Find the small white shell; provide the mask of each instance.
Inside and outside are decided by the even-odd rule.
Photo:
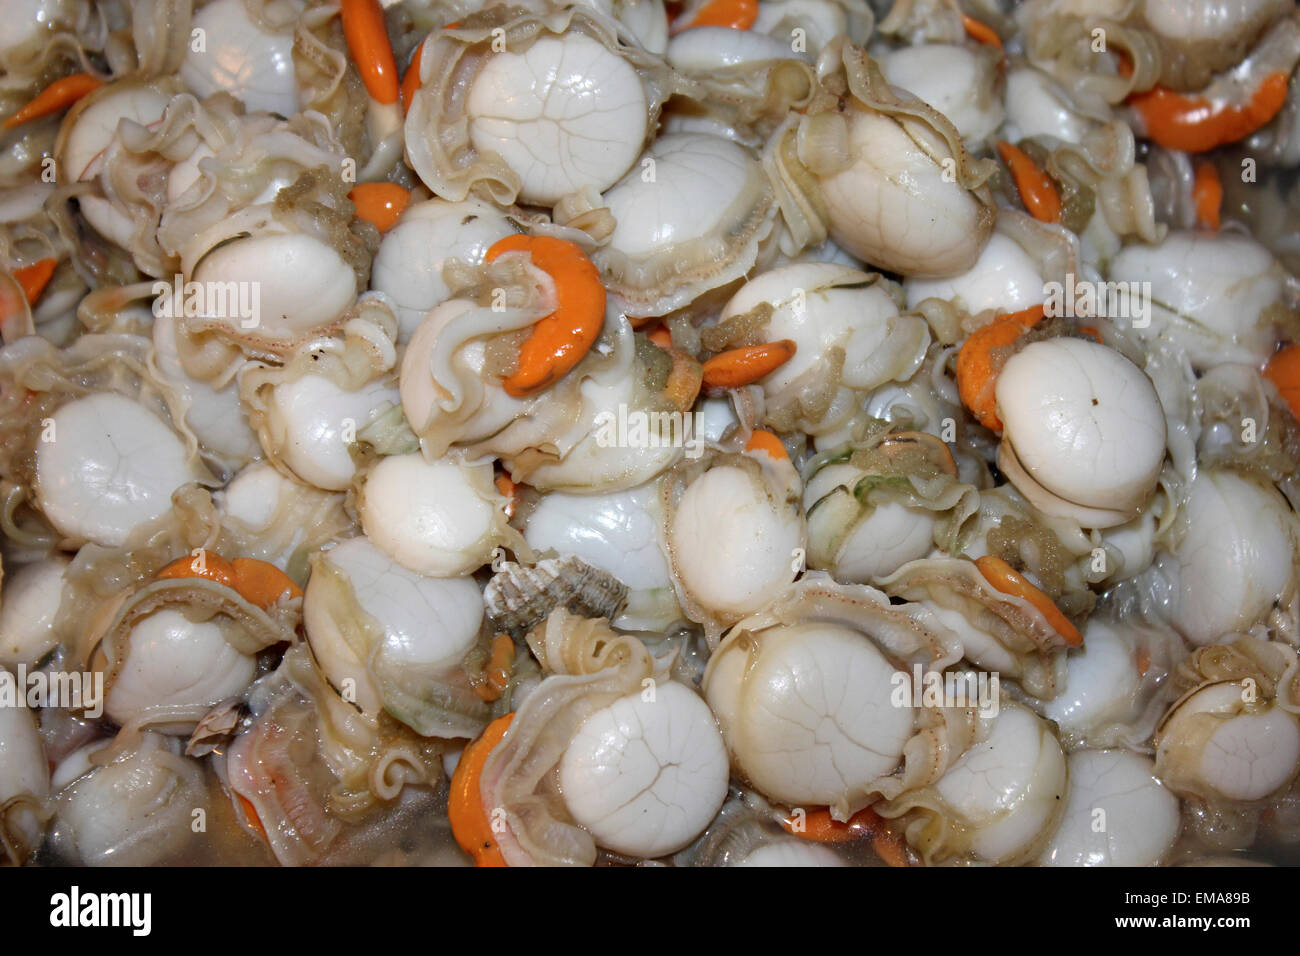
[[[590,565],[571,555],[545,559],[530,568],[515,562],[502,562],[484,589],[483,602],[495,628],[522,639],[535,627],[545,621],[555,607],[563,607],[578,617],[615,619],[626,603],[627,587],[612,575]]]

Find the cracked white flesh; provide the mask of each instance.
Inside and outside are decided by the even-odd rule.
[[[1045,866],[1147,866],[1157,864],[1177,838],[1180,822],[1179,801],[1154,775],[1155,765],[1149,758],[1124,750],[1080,750],[1068,757],[1069,791],[1061,822],[1038,860]]]
[[[427,576],[450,577],[468,573],[488,562],[496,542],[493,530],[504,521],[504,498],[491,491],[492,465],[468,466],[445,460],[430,463],[417,454],[383,457],[366,476],[360,519],[365,535],[382,551],[408,569]]]
[[[481,593],[472,578],[432,578],[409,571],[378,550],[364,535],[346,541],[326,552],[322,558],[348,578],[358,604],[383,631],[382,652],[391,663],[417,665],[432,670],[455,668],[475,642],[483,615]],[[336,688],[355,687],[355,702],[366,714],[377,714],[383,706],[381,696],[367,669],[368,661],[345,639],[343,626],[330,615],[330,602],[322,602],[317,578],[311,578],[304,596],[304,623],[312,651],[323,672]]]
[[[146,617],[132,628],[129,635],[126,657],[105,700],[105,712],[120,725],[158,706],[211,704],[241,692],[255,676],[256,660],[243,654],[227,642],[221,625],[213,621],[192,621],[179,611],[165,608]],[[177,724],[176,731],[187,733],[193,726]]]
[[[761,633],[755,658],[737,643],[728,643],[716,653],[705,679],[706,699],[716,715],[738,771],[768,798],[795,806],[831,805],[861,796],[872,781],[895,770],[913,728],[914,712],[911,706],[896,707],[891,700],[895,669],[866,636],[841,626],[824,623],[774,627]]]
[[[1186,535],[1174,551],[1178,562],[1177,589],[1171,608],[1172,623],[1193,645],[1207,645],[1223,635],[1243,631],[1264,616],[1292,582],[1294,568],[1293,517],[1284,499],[1274,490],[1227,471],[1201,472],[1193,482],[1184,510],[1189,523]]]
[[[829,211],[831,239],[864,262],[907,275],[944,276],[962,273],[974,265],[987,233],[980,204],[966,188],[945,178],[944,167],[919,147],[898,122],[853,103],[846,114],[852,165],[821,180],[823,201]]]
[[[972,144],[980,142],[996,130],[1003,118],[1002,102],[992,91],[992,78],[981,67],[981,61],[969,47],[950,44],[933,43],[899,48],[881,57],[880,63],[886,79],[893,86],[906,89],[949,119],[965,142]]]
[[[62,598],[65,570],[70,562],[68,558],[57,554],[24,566],[16,571],[6,567],[3,590],[3,602],[0,606],[0,665],[34,664],[59,642],[52,628]]]
[[[693,691],[671,680],[655,687],[652,701],[639,692],[622,698],[584,720],[560,761],[560,785],[566,805],[576,821],[591,833],[598,844],[614,851],[650,859],[681,849],[705,829],[721,807],[728,789],[728,763],[724,745],[709,708]]]
[[[1059,801],[1065,798],[1067,768],[1061,748],[1049,726],[1022,706],[1003,704],[988,737],[965,752],[935,785],[937,791],[961,822],[972,828],[970,848],[981,861],[996,862],[1016,857],[1029,848],[1051,822]]]
[[[38,440],[36,451],[36,491],[44,514],[61,534],[78,541],[87,540],[110,548],[121,545],[135,526],[159,517],[170,508],[172,492],[196,476],[188,463],[185,445],[173,431],[142,405],[115,393],[98,393],[67,403],[53,415],[53,441]]]
[[[1235,716],[1217,730],[1206,746],[1200,765],[1201,778],[1229,799],[1244,800],[1259,799],[1278,790],[1294,777],[1300,756],[1300,731],[1293,716],[1275,707],[1264,714]]]
[[[189,44],[180,72],[181,77],[198,98],[202,99],[220,91],[228,92],[243,101],[249,112],[263,110],[291,118],[297,111],[292,33],[274,34],[263,32],[249,19],[242,0],[216,0],[196,11],[192,20],[192,29],[204,31],[204,50],[196,51],[193,43]]]
[[[396,387],[382,380],[368,383],[356,391],[345,391],[325,377],[309,374],[274,387],[271,400],[277,413],[270,439],[285,463],[303,480],[322,489],[336,491],[347,489],[357,470],[350,453],[350,444],[356,440],[356,432],[365,427],[385,406],[399,404],[400,397]]]
[[[824,364],[827,352],[836,345],[846,350],[841,381],[848,387],[861,388],[879,385],[879,376],[871,366],[871,355],[886,342],[899,311],[890,295],[879,285],[855,288],[845,284],[831,287],[830,283],[844,283],[856,279],[867,281],[867,275],[855,269],[829,263],[790,265],[767,271],[744,285],[730,300],[719,317],[720,321],[745,313],[766,302],[774,307],[765,335],[770,340],[790,339],[796,343],[796,354],[780,368],[763,378],[762,386],[768,395],[777,393],[813,367]]]
[[[738,867],[842,867],[847,865],[833,851],[826,847],[810,843],[797,839],[790,839],[767,844],[756,849],[737,862],[731,865]]]
[[[497,241],[515,232],[505,214],[491,204],[475,198],[454,203],[437,198],[407,207],[396,225],[384,235],[372,266],[371,288],[392,298],[400,325],[399,343],[407,342],[432,308],[448,298],[450,291],[442,277],[442,266],[452,258],[472,265],[481,263],[488,248]]]
[[[715,234],[726,226],[723,215],[738,198],[751,174],[753,161],[742,147],[713,135],[695,133],[680,133],[659,136],[644,159],[654,161],[652,166],[643,161],[603,197],[617,224],[609,240],[610,247],[634,259],[650,256],[673,245]]]
[[[941,279],[905,279],[904,284],[908,307],[912,308],[927,298],[934,297],[955,303],[974,316],[990,308],[1002,314],[1020,311],[1045,301],[1044,280],[1032,258],[1016,241],[996,231],[990,238],[971,269],[959,275]]]
[[[1273,331],[1260,321],[1263,310],[1283,296],[1283,277],[1270,251],[1251,237],[1230,233],[1202,233],[1170,232],[1158,247],[1138,243],[1125,247],[1110,261],[1109,276],[1113,282],[1150,282],[1151,325],[1135,332],[1144,339],[1157,337],[1186,352],[1195,367],[1208,367],[1226,362],[1243,362],[1260,366],[1269,356],[1274,345]]]
[[[1058,696],[1044,703],[1042,713],[1048,718],[1058,723],[1062,731],[1085,734],[1111,720],[1124,720],[1133,704],[1133,695],[1138,688],[1139,677],[1132,647],[1111,625],[1093,617],[1085,626],[1083,646],[1070,651],[1067,657],[1067,676],[1064,688]]]
[[[678,578],[684,588],[707,610],[737,616],[759,608],[793,580],[797,570],[793,552],[804,545],[804,531],[796,513],[772,502],[760,480],[736,465],[714,467],[693,481],[683,494],[669,522],[667,538]]]
[[[1162,766],[1178,762],[1178,775],[1229,800],[1246,801],[1258,800],[1273,794],[1295,776],[1300,757],[1300,730],[1295,717],[1275,705],[1253,713],[1243,713],[1244,698],[1258,692],[1240,682],[1230,681],[1207,685],[1183,701],[1158,731],[1157,754]],[[1215,721],[1207,737],[1202,735],[1204,727],[1196,725],[1207,720]],[[1190,744],[1196,750],[1188,754],[1182,746],[1187,739],[1200,742]]]
[[[1135,512],[1143,504],[1155,486],[1165,454],[1166,425],[1162,407],[1153,385],[1140,369],[1114,349],[1084,339],[1060,338],[1031,343],[1006,362],[995,385],[998,413],[1004,425],[1004,442],[1010,442],[1020,463],[1032,479],[1053,495],[1085,507]]]
[[[574,34],[559,37],[543,36],[521,54],[500,51],[487,60],[475,78],[466,102],[470,141],[478,151],[496,151],[521,178],[520,200],[548,205],[586,186],[603,192],[625,174],[639,154],[647,131],[648,106],[639,76],[630,64],[589,36]]]

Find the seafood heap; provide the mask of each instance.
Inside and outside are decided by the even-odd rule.
[[[6,0],[0,69],[0,858],[12,864],[875,865],[1137,865],[1300,860],[1300,80],[1300,12],[1289,0],[393,0]]]

